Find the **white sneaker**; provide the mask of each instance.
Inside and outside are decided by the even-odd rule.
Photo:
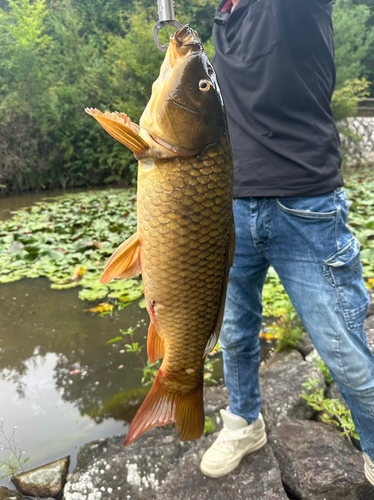
[[[215,478],[224,476],[237,467],[244,456],[261,448],[266,444],[267,440],[263,418],[261,413],[256,421],[249,425],[245,419],[230,412],[222,409],[220,412],[224,425],[218,437],[211,447],[207,450],[203,456],[200,466],[202,473],[208,476]]]
[[[366,477],[370,483],[374,486],[374,464],[370,457],[365,453],[363,453],[365,463],[365,467],[364,468]]]

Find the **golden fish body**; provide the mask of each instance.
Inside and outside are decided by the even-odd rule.
[[[115,277],[127,278],[142,271],[146,305],[151,320],[148,337],[148,353],[150,361],[164,358],[153,387],[134,419],[125,442],[125,446],[153,427],[175,421],[182,440],[197,439],[204,430],[204,415],[202,395],[204,358],[217,341],[222,321],[229,268],[233,258],[234,237],[232,207],[232,157],[222,102],[212,68],[193,30],[186,26],[173,36],[158,79],[154,84],[152,97],[140,121],[140,127],[131,123],[125,114],[103,114],[95,110],[88,110],[111,134],[132,149],[139,160],[138,183],[138,233],[120,246],[109,260],[101,281],[106,282]],[[209,100],[205,95],[212,90]]]

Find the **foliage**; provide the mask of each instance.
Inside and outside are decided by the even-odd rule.
[[[368,288],[371,288],[372,280],[374,277],[374,191],[374,178],[372,169],[361,169],[346,179],[346,191],[350,206],[350,210],[348,223],[355,236],[357,237],[361,244],[361,261],[363,265],[364,275],[367,281]]]
[[[337,88],[341,87],[346,80],[352,80],[365,75],[365,67],[363,62],[370,50],[370,46],[374,41],[374,30],[373,26],[368,26],[371,11],[369,6],[360,4],[356,4],[353,0],[336,0],[334,4],[333,14],[334,30],[335,56],[335,60],[337,71]]]
[[[370,83],[364,78],[358,79],[345,81],[342,87],[334,92],[331,104],[334,118],[336,122],[340,122],[347,119],[347,118],[355,115],[357,105],[359,101],[365,99],[369,94],[368,87],[369,89]]]
[[[296,348],[301,338],[306,333],[297,314],[290,301],[285,304],[285,309],[277,311],[279,316],[266,331],[261,333],[260,337],[270,341],[276,340],[276,347],[275,352],[281,352],[287,350]],[[280,281],[278,286],[281,286]]]
[[[318,387],[320,381],[318,379],[314,380],[310,379],[302,385],[309,391],[309,394],[304,393],[299,396],[306,400],[308,405],[312,407],[316,412],[321,412],[320,417],[323,422],[328,423],[341,428],[342,430],[341,434],[348,437],[352,437],[358,440],[360,439],[353,422],[350,410],[346,410],[343,404],[340,403],[338,399],[333,399],[325,398],[323,388]]]
[[[205,420],[204,431],[205,436],[207,436],[214,433],[216,429],[215,420],[213,417],[205,416]]]
[[[331,375],[330,371],[325,363],[319,355],[314,356],[314,363],[317,368],[319,368],[322,373],[323,374],[326,385],[329,386],[334,382],[334,380]]]
[[[37,0],[32,3],[28,0],[9,0],[7,12],[0,10],[0,111],[2,118],[0,125],[0,184],[11,184],[18,189],[24,185],[24,175],[34,169],[37,173],[41,173],[45,168],[44,162],[39,158],[45,146],[46,136],[46,131],[38,125],[35,119],[36,115],[46,113],[48,108],[47,99],[48,79],[44,73],[45,57],[50,45],[51,39],[45,32],[45,18],[47,13],[45,0]]]
[[[83,300],[98,300],[107,297],[115,302],[127,302],[141,298],[143,291],[141,282],[137,279],[123,280],[116,280],[104,285],[99,282],[105,263],[115,248],[136,231],[136,216],[135,197],[131,191],[118,191],[110,190],[62,196],[51,202],[41,202],[32,207],[15,212],[12,218],[0,223],[0,283],[16,281],[24,277],[32,278],[44,276],[50,279],[52,289],[64,289],[80,286],[79,298]]]
[[[282,285],[278,276],[273,267],[270,267],[268,273],[265,285],[264,286],[262,295],[263,305],[263,312],[264,316],[276,317],[282,314],[290,307],[291,303],[289,298]]]
[[[217,385],[218,381],[213,378],[214,370],[214,366],[220,361],[220,356],[221,350],[219,340],[218,342],[212,351],[206,356],[204,366],[204,379],[206,383],[213,385]]]
[[[84,112],[84,107],[124,111],[137,122],[150,96],[153,81],[157,78],[164,55],[157,50],[152,37],[152,28],[157,19],[156,9],[152,1],[114,0],[110,3],[103,0],[59,0],[51,4],[43,0],[5,0],[5,7],[0,10],[0,108],[3,117],[0,126],[0,184],[3,191],[53,187],[57,186],[66,187],[123,182],[130,185],[136,181],[136,162],[131,152],[112,138]],[[215,5],[214,0],[195,0],[178,5],[178,16],[182,22],[190,22],[211,48],[211,28]],[[166,28],[159,35],[166,40],[171,31]]]
[[[24,472],[24,465],[29,461],[31,457],[25,458],[22,456],[26,453],[20,448],[20,443],[16,441],[15,436],[16,431],[17,427],[15,425],[13,428],[10,437],[7,436],[4,429],[4,417],[0,417],[0,437],[1,441],[5,442],[6,445],[0,444],[0,449],[5,450],[9,450],[11,454],[7,460],[0,460],[0,475],[2,471],[6,473],[0,476],[0,480],[1,480],[7,477],[10,477],[19,472]]]

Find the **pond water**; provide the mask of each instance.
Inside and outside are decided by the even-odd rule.
[[[92,303],[79,301],[77,289],[52,290],[47,279],[41,278],[0,285],[1,322],[0,327],[0,415],[4,417],[4,429],[7,435],[11,434],[13,426],[17,426],[15,436],[26,456],[32,458],[30,465],[35,466],[70,454],[75,467],[76,453],[81,445],[91,440],[125,432],[139,405],[143,394],[133,390],[141,386],[140,362],[133,353],[124,353],[124,341],[106,345],[107,341],[118,336],[119,328],[125,329],[138,325],[134,340],[145,344],[148,323],[147,312],[134,303],[115,317],[99,317],[83,309],[92,307]],[[10,451],[0,450],[0,461],[9,458]]]
[[[133,303],[116,315],[100,317],[84,310],[93,307],[95,303],[78,300],[78,289],[53,290],[46,278],[20,280],[12,283],[0,284],[0,417],[4,416],[3,429],[9,438],[15,425],[15,438],[24,453],[23,458],[32,457],[25,469],[37,466],[67,455],[71,456],[70,472],[75,468],[77,454],[81,446],[89,441],[119,433],[125,433],[141,402],[149,389],[141,386],[141,365],[135,354],[125,352],[123,340],[109,344],[105,343],[119,335],[119,330],[136,326],[135,341],[145,345],[149,319],[147,312],[139,307],[138,301]],[[46,198],[46,192],[16,197],[0,199],[0,219],[8,218],[11,211],[34,203]],[[221,359],[215,366],[213,377],[217,379],[223,376]],[[9,459],[10,451],[0,449],[0,461]],[[266,356],[270,346],[263,342],[262,357]],[[8,479],[2,479],[0,485],[14,488]],[[53,197],[67,192],[57,191],[47,193]],[[0,445],[5,445],[4,439],[0,438]]]

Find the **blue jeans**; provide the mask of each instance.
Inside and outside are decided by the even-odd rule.
[[[262,320],[262,291],[269,265],[273,265],[281,281],[318,352],[329,368],[351,410],[353,419],[360,437],[363,450],[374,460],[374,356],[369,349],[363,325],[370,299],[363,283],[362,268],[359,258],[360,244],[347,227],[348,206],[344,190],[340,188],[328,194],[306,197],[256,198],[242,198],[234,200],[234,214],[236,226],[236,253],[229,280],[225,315],[221,335],[221,345],[223,353],[225,381],[230,394],[230,411],[244,418],[250,423],[257,419],[261,406],[258,372],[260,363],[260,347],[259,336]]]

